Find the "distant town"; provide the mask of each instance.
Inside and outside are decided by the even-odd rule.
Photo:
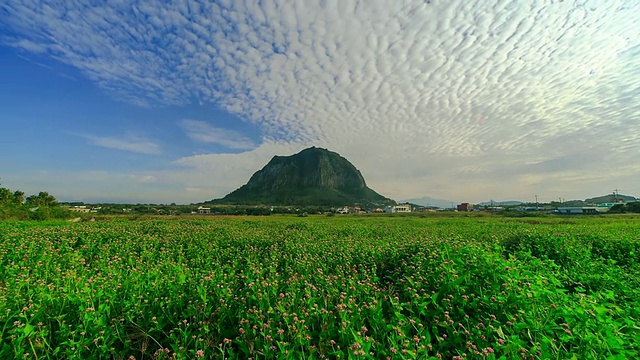
[[[612,213],[640,213],[640,199],[631,196],[614,193],[609,195],[583,200],[562,200],[546,203],[527,203],[515,201],[505,202],[496,202],[492,201],[475,204],[466,202],[456,204],[452,203],[451,207],[442,207],[403,202],[397,204],[377,207],[367,207],[359,205],[347,205],[335,207],[308,205],[303,206],[237,205],[214,205],[205,203],[185,205],[167,204],[88,204],[77,202],[59,204],[64,208],[72,212],[87,214],[118,215],[232,215],[311,214],[395,214],[418,213],[453,212],[467,213],[474,212],[483,212],[525,215],[529,214],[588,215]]]
[[[485,213],[519,217],[526,216],[553,215],[584,215],[640,213],[640,199],[633,196],[619,194],[617,191],[603,196],[581,200],[568,200],[560,199],[549,203],[510,201],[497,202],[493,201],[482,202],[474,204],[469,202],[453,203],[446,207],[405,201],[397,203],[390,199],[384,199],[384,203],[348,204],[338,206],[306,204],[302,205],[262,204],[222,204],[211,201],[186,205],[170,204],[129,204],[69,202],[58,202],[54,196],[44,192],[26,197],[23,192],[0,187],[0,219],[31,220],[42,220],[52,218],[70,218],[78,221],[92,218],[99,215],[132,216],[149,215],[153,216],[212,215],[263,216],[282,214],[295,214],[299,216],[317,215],[378,214],[444,213]]]

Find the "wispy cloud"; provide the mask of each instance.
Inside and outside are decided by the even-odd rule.
[[[127,134],[121,137],[98,136],[86,134],[75,134],[78,136],[85,138],[93,145],[113,149],[151,155],[157,155],[161,153],[161,146],[155,142],[151,140],[131,134]]]
[[[173,3],[151,4],[119,2],[104,6],[71,1],[52,7],[41,1],[6,0],[0,6],[0,21],[17,34],[5,43],[31,52],[44,52],[81,70],[86,76],[121,99],[141,105],[168,104],[183,105],[195,101],[211,102],[260,126],[265,136],[287,144],[320,145],[336,150],[357,164],[373,187],[389,196],[410,197],[429,193],[429,188],[449,188],[433,196],[457,199],[486,191],[510,191],[505,198],[538,190],[529,179],[544,167],[543,185],[550,194],[571,188],[572,177],[564,176],[568,172],[598,172],[619,174],[591,186],[609,188],[606,181],[626,181],[629,174],[616,171],[629,168],[640,151],[640,121],[640,102],[630,100],[638,96],[640,36],[638,18],[640,2],[618,0],[574,2],[472,1],[368,1],[310,2],[300,1]],[[247,138],[199,121],[187,120],[180,124],[193,139],[240,149],[251,149],[253,143]],[[153,142],[131,147],[128,142],[111,138],[95,138],[98,145],[157,154]],[[575,154],[576,147],[597,149],[607,155],[594,157],[587,168]],[[252,151],[238,155],[249,163],[256,160]],[[485,185],[469,185],[480,176]],[[216,162],[222,168],[232,168],[230,163]],[[239,171],[235,182],[245,181]],[[517,171],[499,171],[508,167]]]
[[[15,41],[10,41],[8,45],[15,47],[34,53],[44,53],[48,51],[48,47],[41,44],[24,39],[22,39]],[[41,64],[37,65],[46,66]]]
[[[237,131],[215,127],[206,122],[197,120],[183,119],[178,123],[191,139],[201,142],[218,144],[231,149],[249,149],[255,147],[255,143],[248,137]]]

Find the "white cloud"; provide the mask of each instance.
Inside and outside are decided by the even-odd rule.
[[[200,201],[221,197],[244,184],[254,172],[266,165],[274,155],[288,155],[299,151],[304,148],[303,144],[277,142],[267,139],[255,149],[241,153],[233,154],[209,154],[189,156],[176,160],[172,163],[177,169],[162,171],[162,176],[183,185],[190,195],[200,196]],[[197,189],[203,190],[198,194]]]
[[[639,24],[640,3],[620,0],[571,2],[513,1],[369,1],[310,2],[304,1],[148,4],[115,3],[96,7],[84,2],[70,2],[52,7],[43,3],[9,0],[0,4],[1,21],[20,35],[5,42],[26,51],[44,52],[78,68],[89,78],[118,97],[137,104],[187,104],[194,99],[214,103],[259,125],[269,141],[255,150],[235,155],[209,155],[178,160],[175,164],[191,164],[194,171],[213,173],[211,169],[196,164],[208,164],[228,178],[226,192],[238,186],[268,158],[267,153],[310,145],[327,147],[347,157],[362,171],[371,186],[385,195],[402,198],[424,195],[478,201],[501,194],[510,199],[544,191],[550,199],[571,191],[594,195],[629,182],[640,146],[640,103],[633,100],[638,97],[640,42]],[[196,121],[185,129],[196,140],[221,144],[234,149],[251,148],[249,140]],[[125,143],[105,138],[101,143],[124,149]],[[629,192],[640,192],[636,184],[628,183]],[[593,173],[610,174],[607,178],[593,177]],[[587,158],[575,155],[582,152],[595,155]],[[197,134],[190,130],[200,126],[205,129]],[[189,188],[207,187],[200,181]],[[576,183],[581,175],[592,180]]]
[[[42,45],[28,40],[22,39],[10,44],[11,46],[23,49],[24,50],[34,53],[44,53],[47,51],[47,47],[43,45]]]
[[[159,144],[148,139],[130,134],[128,134],[122,137],[117,137],[99,136],[84,134],[78,134],[78,136],[85,137],[92,145],[113,149],[151,155],[157,155],[161,153],[161,148]]]
[[[255,147],[255,143],[248,137],[237,131],[215,127],[203,121],[184,119],[182,119],[179,124],[191,139],[201,142],[219,144],[231,149],[247,149]]]

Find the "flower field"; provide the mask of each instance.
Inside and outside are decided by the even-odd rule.
[[[217,359],[229,358],[250,359],[627,359],[640,358],[640,217],[509,218],[311,217],[224,218],[134,221],[121,219],[88,223],[44,223],[10,222],[0,224],[0,358],[58,359]]]

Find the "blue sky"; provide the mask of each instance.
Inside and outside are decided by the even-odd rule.
[[[242,185],[274,155],[289,155],[309,146],[322,146],[338,152],[357,165],[372,189],[398,200],[425,196],[471,202],[516,199],[527,201],[582,198],[610,193],[615,187],[625,194],[640,195],[638,182],[640,143],[640,52],[640,3],[633,1],[460,1],[249,1],[145,3],[114,1],[102,6],[80,1],[47,2],[7,0],[0,4],[0,180],[3,186],[31,193],[45,190],[66,201],[156,203],[190,203],[220,197]]]

